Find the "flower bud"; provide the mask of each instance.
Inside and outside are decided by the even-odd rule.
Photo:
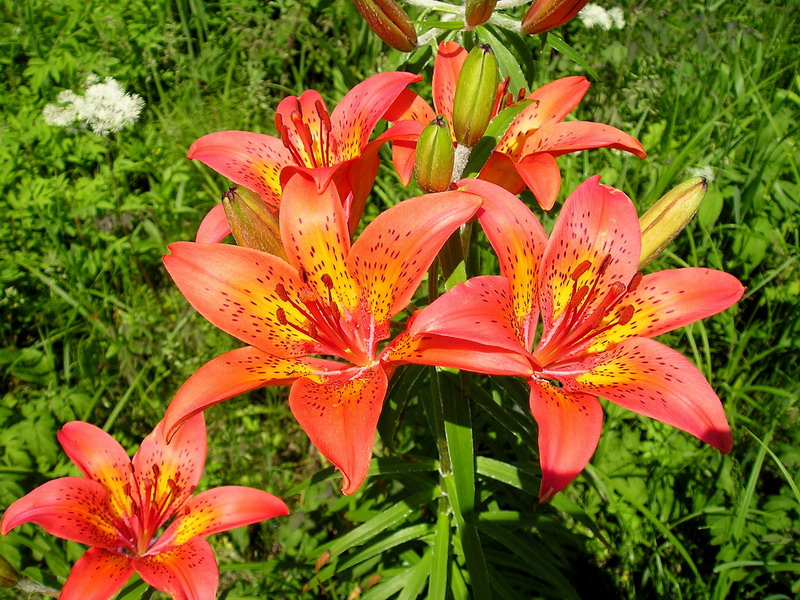
[[[491,15],[497,3],[497,0],[465,0],[465,19],[466,23],[470,29],[487,21]]]
[[[372,29],[387,45],[404,52],[411,52],[417,48],[417,36],[412,23],[406,12],[393,0],[353,0],[356,8]]]
[[[577,15],[577,14],[589,0],[535,0],[530,7],[523,18],[521,25],[522,32],[526,34],[536,34],[545,32],[565,24]]]
[[[465,60],[459,75],[454,96],[453,117],[454,135],[459,144],[469,147],[474,147],[483,135],[491,119],[496,97],[499,80],[499,75],[496,58],[489,45],[482,45],[472,49]]]
[[[16,570],[6,559],[0,556],[0,587],[14,587],[20,579],[21,575]]]
[[[285,252],[281,241],[279,225],[277,220],[257,194],[246,188],[234,185],[230,187],[228,191],[223,194],[222,200],[225,213],[231,228],[232,233],[238,245],[269,253],[285,259]]]
[[[417,143],[416,151],[415,172],[416,179],[420,187],[427,192],[440,192],[448,189],[451,181],[455,153],[451,136],[447,122],[442,116],[437,116],[421,133]]]
[[[675,187],[666,194],[640,218],[640,227],[642,234],[642,247],[639,265],[640,269],[653,261],[684,228],[696,213],[707,189],[707,184],[705,179],[701,177],[695,177]]]

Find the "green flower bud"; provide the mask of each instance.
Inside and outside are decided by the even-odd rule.
[[[398,50],[409,53],[417,48],[417,36],[411,20],[405,11],[393,0],[353,0],[356,8],[372,29],[385,43]]]
[[[257,194],[246,188],[233,185],[222,197],[223,207],[234,237],[238,245],[269,253],[285,259],[285,252],[281,241],[278,221],[266,205]]]
[[[465,20],[469,28],[473,28],[487,21],[490,17],[497,3],[497,0],[465,0]]]
[[[447,122],[442,116],[437,116],[421,133],[417,143],[415,167],[415,176],[420,187],[427,192],[440,192],[448,189],[451,181],[455,153],[451,136]]]
[[[695,215],[708,187],[705,179],[701,177],[695,177],[675,187],[666,194],[640,218],[640,227],[642,234],[642,249],[639,265],[640,269],[652,262],[683,229]]]
[[[20,579],[21,575],[16,570],[6,559],[0,556],[0,587],[14,587]]]
[[[471,50],[464,62],[457,82],[454,100],[453,115],[454,135],[459,144],[469,147],[474,147],[483,135],[491,119],[496,97],[499,80],[499,75],[496,58],[489,45],[482,45]]]

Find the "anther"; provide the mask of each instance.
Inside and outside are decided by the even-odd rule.
[[[606,254],[601,263],[598,269],[598,276],[604,274],[608,267],[612,259],[611,254]]]
[[[286,290],[284,285],[279,283],[275,287],[275,291],[279,298],[284,301],[289,301],[289,296]]]
[[[321,279],[322,283],[326,286],[327,289],[331,290],[334,286],[333,281],[330,275],[326,273],[322,275]]]
[[[632,305],[627,305],[620,311],[617,324],[622,325],[629,323],[632,318],[634,313],[634,309]]]
[[[627,287],[627,292],[631,292],[635,291],[638,287],[643,277],[642,273],[637,272],[632,278]]]
[[[577,281],[591,266],[591,262],[588,260],[583,260],[573,271],[571,277],[573,281]]]
[[[286,316],[286,313],[284,309],[280,307],[276,309],[276,315],[280,324],[283,325],[288,325],[288,320]]]

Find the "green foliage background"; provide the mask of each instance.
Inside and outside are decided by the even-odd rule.
[[[518,84],[532,89],[556,77],[582,73],[594,82],[575,117],[608,123],[638,136],[650,155],[646,161],[605,150],[562,157],[562,197],[592,173],[629,194],[642,212],[693,168],[710,166],[715,176],[698,217],[652,267],[700,265],[731,271],[749,288],[738,308],[664,337],[698,365],[719,393],[734,430],[735,450],[724,457],[687,435],[606,404],[605,432],[589,469],[549,505],[536,505],[535,426],[526,410],[525,387],[515,380],[478,379],[472,413],[477,472],[478,533],[489,568],[490,585],[497,597],[722,598],[791,598],[800,593],[800,497],[799,337],[800,179],[797,140],[800,100],[798,3],[784,2],[622,2],[628,23],[623,30],[586,30],[577,21],[555,32],[586,61],[578,63],[558,51],[555,37],[531,37],[519,67],[501,58],[501,69]],[[378,71],[402,66],[405,57],[384,47],[345,1],[269,2],[3,0],[0,63],[0,196],[6,218],[0,221],[0,506],[5,506],[48,479],[73,473],[54,436],[64,422],[80,418],[104,427],[131,450],[152,429],[179,385],[206,360],[239,344],[205,322],[178,293],[160,264],[168,242],[192,238],[201,219],[227,186],[220,176],[184,158],[191,141],[212,130],[241,129],[273,133],[273,110],[283,96],[317,88],[332,107],[356,82]],[[286,407],[285,389],[261,390],[208,411],[210,447],[204,485],[237,484],[260,487],[287,499],[293,516],[213,538],[222,570],[221,598],[388,597],[433,593],[420,573],[445,568],[451,598],[468,597],[471,582],[458,548],[451,563],[434,567],[432,553],[448,526],[433,513],[437,465],[419,458],[437,455],[424,412],[435,393],[417,368],[399,372],[381,424],[373,477],[363,491],[346,499]],[[106,138],[45,125],[41,111],[62,89],[79,89],[88,73],[114,77],[147,102],[140,122]],[[58,587],[83,549],[25,525],[0,541],[0,554],[37,580]],[[417,192],[401,188],[390,167],[382,165],[370,208],[375,212]],[[119,597],[156,596],[134,581]],[[484,244],[477,259],[485,267],[494,263]],[[504,40],[502,32],[488,29],[479,35]],[[422,66],[431,54],[420,53],[413,61]],[[453,385],[445,373],[437,385]]]

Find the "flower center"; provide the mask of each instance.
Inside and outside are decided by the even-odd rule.
[[[295,108],[289,114],[290,123],[285,122],[281,114],[276,115],[276,127],[284,145],[289,151],[296,164],[312,168],[330,166],[335,160],[335,150],[331,133],[331,122],[330,117],[325,107],[319,99],[314,104],[314,110],[310,112],[304,111],[300,102],[295,99]]]
[[[612,257],[608,253],[602,260],[590,284],[579,285],[580,277],[592,267],[592,262],[588,260],[581,262],[571,273],[572,287],[569,300],[548,338],[541,341],[534,355],[545,367],[585,349],[596,336],[614,327],[625,325],[631,320],[635,312],[634,305],[624,303],[625,296],[637,288],[642,278],[641,273],[636,273],[627,286],[617,280],[604,289],[597,289],[600,279],[607,269]]]
[[[358,335],[358,325],[354,323],[348,311],[343,311],[337,303],[333,295],[334,283],[329,274],[323,274],[321,280],[327,291],[327,298],[321,300],[309,285],[304,289],[299,302],[292,298],[282,284],[278,284],[275,289],[279,298],[290,305],[306,319],[304,323],[292,321],[283,308],[278,308],[276,314],[278,321],[283,325],[288,326],[316,341],[327,353],[360,365],[368,364],[372,359],[370,348],[363,345],[364,335]],[[300,276],[304,283],[308,281],[308,275],[302,270]]]

